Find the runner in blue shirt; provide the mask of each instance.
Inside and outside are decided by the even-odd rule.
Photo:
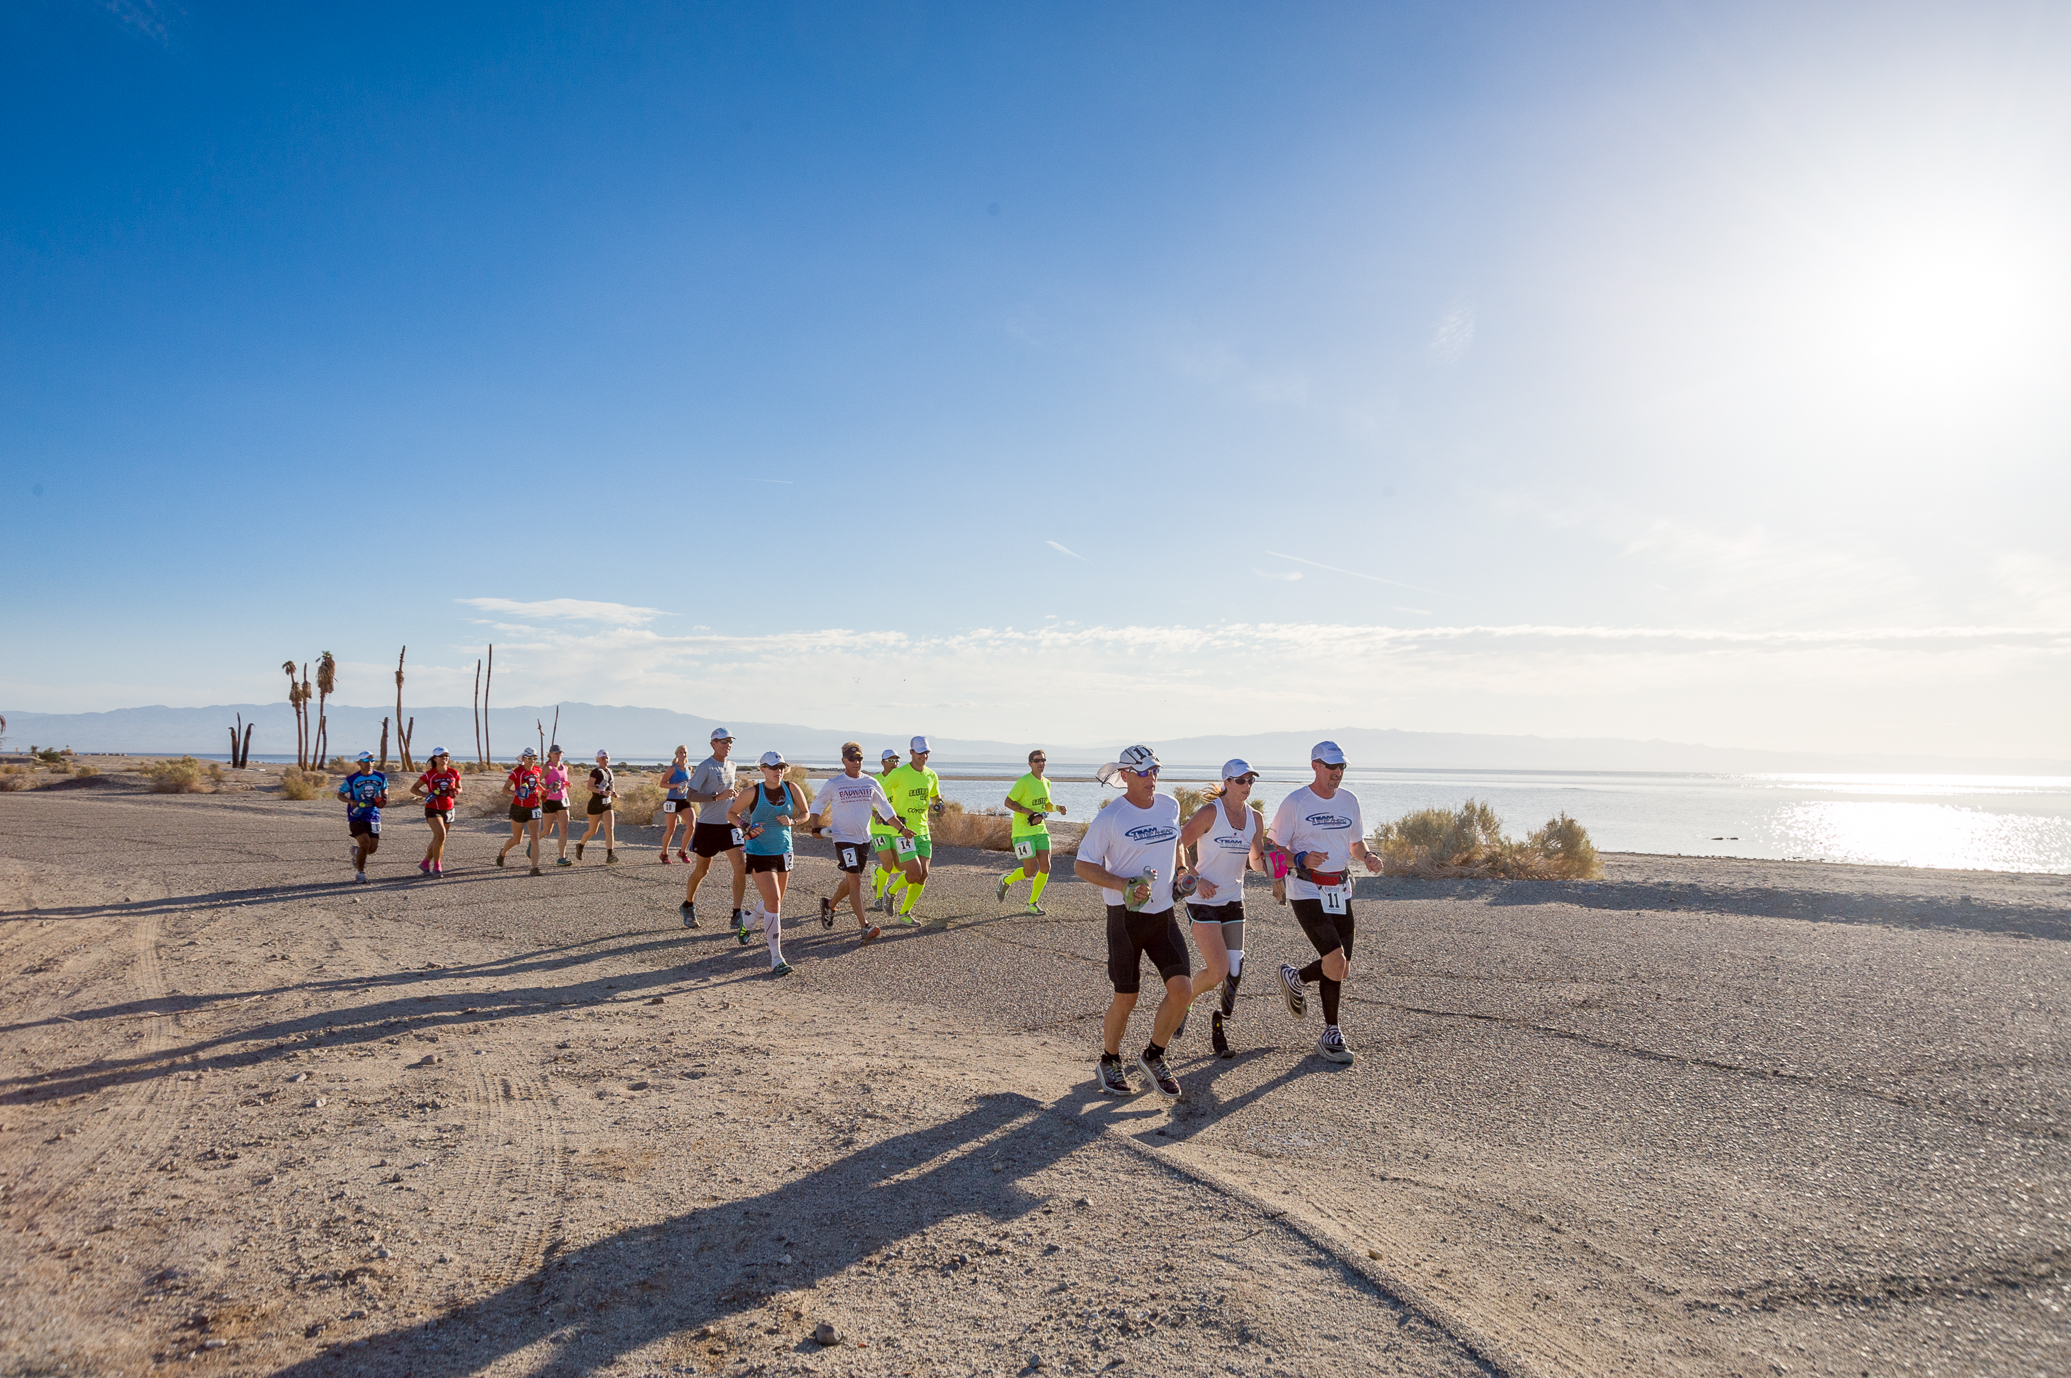
[[[355,841],[353,856],[356,883],[367,883],[366,862],[378,847],[381,828],[380,809],[387,804],[385,775],[374,769],[372,752],[361,752],[357,759],[357,768],[344,778],[336,794],[337,798],[346,803],[349,834]]]

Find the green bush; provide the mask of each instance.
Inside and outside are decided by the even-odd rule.
[[[330,792],[327,775],[319,771],[306,771],[290,765],[283,773],[281,790],[284,797],[295,800],[308,800],[317,798]]]
[[[1500,819],[1490,805],[1468,799],[1458,811],[1435,808],[1417,810],[1376,828],[1368,841],[1383,858],[1385,874],[1435,878],[1468,877],[1570,879],[1593,879],[1603,874],[1599,858],[1582,825],[1563,812],[1519,842],[1504,837]]]
[[[223,766],[214,762],[203,763],[190,755],[174,760],[158,760],[147,766],[144,772],[154,793],[210,793],[223,776]]]

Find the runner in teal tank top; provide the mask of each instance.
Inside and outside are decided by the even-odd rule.
[[[783,778],[787,763],[780,752],[768,751],[759,760],[762,782],[734,800],[728,814],[730,824],[741,829],[745,842],[746,871],[754,880],[760,896],[763,928],[769,946],[772,975],[789,975],[792,970],[781,952],[782,905],[792,863],[792,825],[808,817],[808,806],[797,787]],[[749,939],[745,920],[736,934],[744,945]]]

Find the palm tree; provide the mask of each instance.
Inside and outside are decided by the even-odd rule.
[[[297,682],[295,662],[291,659],[283,663],[282,669],[287,676],[289,685],[288,700],[295,714],[296,726],[297,768],[307,769],[307,763],[304,739],[304,726],[305,716],[301,689]]]
[[[325,651],[319,658],[316,684],[319,692],[319,711],[314,758],[319,763],[326,759],[327,741],[327,720],[324,713],[324,702],[335,690],[336,664],[332,653]]]
[[[405,680],[403,664],[408,649],[405,644],[399,654],[398,667],[395,673],[395,681],[397,694],[395,719],[400,767],[405,773],[414,769],[410,746],[411,731],[404,727],[402,692]]]

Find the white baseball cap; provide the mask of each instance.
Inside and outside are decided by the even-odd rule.
[[[528,746],[521,751],[521,759],[532,758],[536,758],[537,753],[534,748]]]
[[[764,752],[760,758],[760,765],[764,767],[781,767],[787,764],[782,754],[774,750]]]
[[[605,750],[600,750],[595,754],[595,759],[606,762],[609,758],[609,752]]]
[[[1241,758],[1232,758],[1224,763],[1221,770],[1221,778],[1225,780],[1233,779],[1248,775],[1257,775],[1257,771]]]
[[[1122,750],[1117,761],[1103,765],[1096,773],[1096,780],[1103,785],[1112,783],[1117,775],[1124,771],[1138,772],[1155,767],[1160,764],[1151,748],[1143,745],[1134,745]]]
[[[1340,747],[1333,741],[1326,740],[1318,743],[1311,749],[1311,762],[1321,762],[1327,765],[1346,765],[1346,759]]]
[[[723,727],[715,727],[710,734],[710,741],[717,741],[730,738],[732,735],[729,730]]]
[[[881,753],[881,762],[884,761],[899,759],[899,753],[892,749],[888,748]]]
[[[432,752],[430,757],[435,758],[441,756],[446,756],[450,754],[445,747],[436,747]]]
[[[364,751],[358,754],[357,760],[362,763],[371,762],[375,759],[372,752]]]
[[[915,736],[910,740],[909,749],[911,753],[916,754],[929,753],[931,749],[928,740],[925,736]]]

